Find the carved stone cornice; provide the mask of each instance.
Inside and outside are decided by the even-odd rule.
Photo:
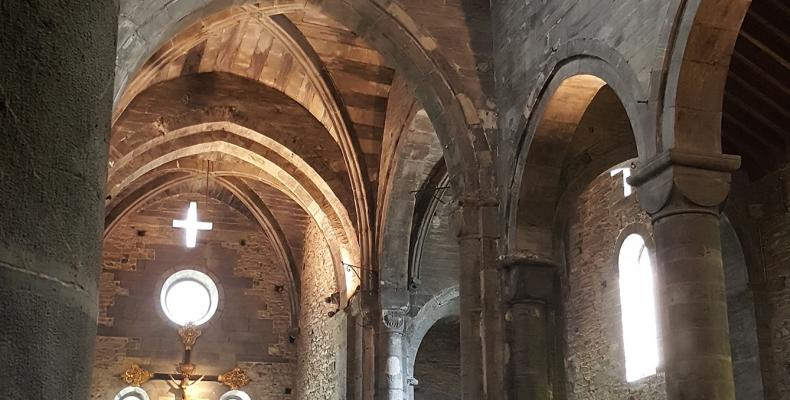
[[[737,170],[740,165],[740,156],[717,154],[701,154],[671,150],[667,150],[637,169],[628,180],[629,184],[637,188],[637,194],[640,205],[655,221],[670,215],[689,213],[706,213],[718,215],[720,206],[727,198],[730,188],[731,172]]]

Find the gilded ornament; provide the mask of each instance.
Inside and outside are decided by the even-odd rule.
[[[138,387],[152,378],[152,373],[142,368],[138,364],[133,364],[130,368],[123,372],[121,376],[122,380],[129,385],[132,386]]]
[[[236,390],[248,384],[251,380],[243,370],[237,367],[219,376],[218,380],[227,386],[232,390]]]
[[[194,324],[188,324],[179,329],[178,333],[186,350],[191,350],[195,343],[197,339],[202,333]]]

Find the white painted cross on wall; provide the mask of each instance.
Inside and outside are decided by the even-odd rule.
[[[173,220],[172,226],[175,228],[185,229],[185,234],[186,238],[185,245],[189,248],[194,248],[196,245],[197,232],[200,230],[212,230],[213,226],[212,222],[206,222],[198,221],[197,216],[197,203],[193,201],[189,205],[186,219],[182,220]]]

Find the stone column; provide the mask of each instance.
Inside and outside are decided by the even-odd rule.
[[[364,400],[363,394],[364,380],[364,359],[365,355],[364,340],[364,331],[366,327],[365,315],[362,303],[362,297],[359,293],[351,298],[346,309],[348,313],[347,322],[347,329],[348,335],[347,362],[346,391],[348,398]]]
[[[483,369],[482,354],[481,323],[480,274],[479,263],[475,261],[479,255],[479,241],[472,237],[461,237],[460,242],[460,262],[459,293],[460,315],[459,322],[460,328],[461,364],[461,377],[462,399],[468,399],[483,398]]]
[[[497,400],[505,398],[504,368],[504,333],[502,309],[501,276],[496,261],[496,246],[498,234],[496,227],[498,204],[494,201],[465,198],[461,201],[454,227],[458,231],[460,255],[459,297],[460,310],[461,370],[461,385],[464,400]]]
[[[661,311],[661,331],[667,396],[668,400],[735,400],[727,314],[726,295],[721,250],[719,208],[729,193],[730,172],[739,167],[739,158],[733,156],[696,154],[670,150],[660,155],[648,164],[637,170],[638,174],[630,179],[630,183],[638,188],[637,194],[640,204],[652,217],[658,267],[658,300]]]
[[[404,336],[406,315],[402,309],[384,309],[382,313],[381,323],[379,331],[378,372],[376,400],[406,400],[406,388],[405,363],[407,358],[404,346]]]
[[[551,400],[550,364],[550,341],[548,335],[550,322],[548,318],[551,303],[554,296],[556,267],[546,263],[530,260],[511,260],[504,265],[506,280],[506,298],[510,309],[506,316],[509,325],[510,341],[510,398],[516,400]]]
[[[100,238],[103,227],[103,202],[111,115],[116,43],[118,5],[116,1],[74,0],[31,0],[4,2],[0,9],[0,183],[0,322],[0,399],[88,399],[90,386],[93,345],[96,331],[98,279],[101,254]]]

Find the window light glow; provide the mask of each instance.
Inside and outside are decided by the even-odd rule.
[[[251,397],[246,393],[240,390],[232,390],[227,392],[220,397],[220,400],[251,400]]]
[[[624,241],[620,249],[618,260],[620,295],[622,314],[623,337],[626,366],[626,381],[632,382],[655,374],[659,360],[653,272],[651,261],[643,238],[637,234],[630,234]]]
[[[168,318],[173,322],[181,326],[191,323],[195,325],[200,325],[208,321],[213,315],[217,308],[218,289],[209,276],[201,272],[193,270],[181,270],[170,276],[164,283],[160,297],[162,308]]]
[[[123,389],[115,396],[114,400],[149,400],[149,396],[142,388],[138,387],[128,386]]]
[[[165,300],[167,308],[176,318],[178,323],[183,324],[187,322],[192,322],[200,320],[209,312],[211,302],[208,290],[201,284],[193,280],[182,280],[173,284],[167,292]]]
[[[212,222],[207,222],[199,221],[197,217],[197,203],[193,201],[189,203],[186,220],[173,220],[172,225],[175,228],[185,229],[185,245],[189,248],[193,248],[196,246],[197,232],[200,230],[212,230],[213,226]]]
[[[627,180],[631,175],[631,168],[625,167],[627,168],[617,168],[610,171],[610,176],[613,177],[618,174],[622,173],[623,185],[623,189],[624,197],[628,197],[632,194],[633,188],[628,184]]]

